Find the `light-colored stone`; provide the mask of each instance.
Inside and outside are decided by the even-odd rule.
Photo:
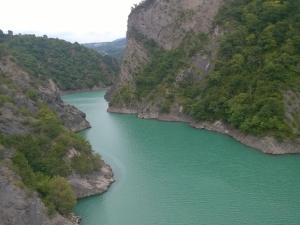
[[[82,198],[91,196],[101,194],[107,191],[110,186],[114,181],[113,174],[111,167],[103,162],[103,165],[100,171],[85,175],[82,176],[78,174],[74,174],[68,177],[68,180],[72,187],[77,197],[78,198]]]
[[[43,203],[36,193],[28,190],[22,186],[22,182],[19,176],[18,176],[4,164],[0,164],[0,224],[3,225],[76,225],[67,219],[58,214],[49,217],[47,210]]]
[[[130,83],[134,74],[144,65],[148,62],[148,52],[145,48],[142,43],[135,39],[135,33],[138,32],[140,34],[153,41],[165,50],[170,50],[178,47],[188,32],[199,33],[210,33],[213,28],[213,20],[224,0],[175,0],[170,2],[169,0],[147,0],[131,12],[128,21],[128,28],[127,35],[128,43],[125,52],[123,62],[121,68],[120,83]],[[205,59],[206,63],[206,67],[209,64],[208,59]]]

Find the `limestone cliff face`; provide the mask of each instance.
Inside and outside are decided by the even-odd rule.
[[[218,11],[223,4],[225,0],[177,0],[173,1],[165,0],[146,0],[132,10],[128,20],[127,42],[127,46],[125,51],[120,73],[119,80],[108,93],[107,96],[110,100],[122,87],[129,85],[134,89],[135,75],[149,62],[151,54],[140,38],[152,41],[162,49],[168,51],[178,48],[189,34],[204,34],[208,36],[211,41],[205,45],[206,52],[199,52],[189,59],[189,68],[184,68],[174,75],[178,81],[191,74],[200,71],[202,75],[195,78],[199,80],[203,78],[213,66],[213,59],[215,56],[218,42],[216,41],[221,34],[218,27],[214,25],[214,19]],[[123,104],[114,104],[111,102],[112,107],[124,107],[131,110],[138,108],[135,106]],[[140,101],[139,106],[144,105]]]
[[[223,1],[224,0],[177,0],[173,1],[165,0],[156,0],[152,1],[146,1],[140,5],[134,10],[129,17],[128,26],[128,34],[130,39],[131,33],[135,30],[146,36],[148,38],[153,40],[163,48],[169,50],[178,47],[180,43],[188,32],[193,32],[197,33],[201,32],[208,33],[211,31],[213,21],[216,14]]]
[[[168,51],[173,50],[179,47],[189,35],[205,34],[210,40],[204,46],[205,51],[199,51],[194,54],[188,59],[187,65],[172,76],[176,77],[176,83],[181,81],[187,77],[194,77],[191,79],[198,80],[203,79],[213,67],[218,44],[218,39],[222,34],[219,28],[214,23],[214,19],[225,0],[176,0],[172,1],[166,0],[146,0],[132,10],[128,20],[127,43],[120,74],[119,80],[108,93],[107,96],[110,101],[110,111],[116,111],[118,107],[128,111],[150,112],[155,113],[159,111],[157,104],[161,100],[150,101],[152,102],[140,100],[128,103],[112,101],[113,97],[117,95],[119,91],[128,86],[134,91],[135,87],[135,76],[140,71],[149,63],[151,57],[151,53],[144,43],[145,39],[152,42],[164,51]],[[178,112],[182,107],[179,105],[174,106]]]
[[[135,8],[130,15],[128,21],[128,29],[127,36],[128,42],[122,66],[121,67],[121,74],[120,78],[122,82],[129,82],[132,78],[132,74],[136,73],[138,69],[148,61],[148,52],[143,45],[136,37],[136,33],[143,35],[147,38],[152,40],[162,48],[166,50],[170,50],[178,47],[187,34],[191,32],[196,33],[202,33],[211,34],[215,29],[213,25],[214,18],[224,1],[225,0],[176,0],[172,1],[166,0],[146,0]],[[219,32],[216,29],[215,32]]]

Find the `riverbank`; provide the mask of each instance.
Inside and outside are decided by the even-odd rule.
[[[61,96],[69,94],[74,94],[78,93],[91,92],[103,91],[107,91],[110,87],[94,87],[92,88],[77,89],[75,90],[61,90],[59,91]]]
[[[246,134],[221,121],[209,122],[198,122],[187,116],[181,113],[162,114],[155,112],[150,113],[140,112],[137,110],[133,109],[110,107],[106,110],[111,113],[129,114],[133,114],[142,119],[154,119],[162,121],[177,122],[181,122],[188,123],[192,127],[198,129],[203,129],[227,135],[233,138],[241,143],[258,150],[264,153],[273,155],[292,154],[300,154],[300,146],[294,142],[288,141],[284,141],[280,142],[272,137],[258,137],[248,134]]]
[[[143,120],[131,115],[122,115],[107,113],[107,103],[104,99],[104,92],[69,95],[66,100],[86,113],[93,128],[83,134],[86,139],[90,141],[95,150],[101,150],[103,157],[112,165],[118,181],[103,196],[91,197],[79,201],[74,210],[82,219],[82,224],[95,225],[149,225],[180,224],[184,225],[197,224],[201,225],[212,224],[237,225],[262,225],[266,224],[279,225],[284,221],[290,225],[297,225],[300,219],[299,210],[300,201],[299,196],[300,178],[296,175],[300,167],[300,155],[286,155],[278,157],[269,156],[253,150],[229,137],[212,132],[195,130],[183,123],[165,122],[159,122],[155,120]]]
[[[100,195],[106,192],[109,188],[115,181],[113,172],[111,166],[107,164],[103,159],[101,162],[101,168],[97,171],[87,174],[83,175],[75,173],[66,178],[67,179],[73,190],[78,201],[91,196]],[[92,127],[90,123],[86,119],[86,113],[76,110],[82,114],[85,122],[87,123],[79,126],[81,124],[72,124],[72,127],[77,126],[77,129],[71,129],[74,133],[78,133],[86,130]],[[78,93],[89,92],[95,92],[107,90],[103,88],[94,88],[92,89],[85,89],[69,91],[64,92],[60,91],[59,96]],[[81,221],[81,217],[73,213],[67,218],[73,225],[79,225]],[[66,156],[70,159],[80,154],[75,148],[71,148],[73,149],[69,149],[68,156]],[[76,107],[64,101],[64,105],[65,104],[69,105],[71,109],[72,108],[77,109]]]

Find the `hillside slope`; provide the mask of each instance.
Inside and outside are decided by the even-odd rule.
[[[300,67],[299,36],[300,6],[299,1],[286,0],[282,1],[260,0],[214,0],[210,1],[180,0],[173,2],[166,0],[146,0],[136,7],[129,16],[127,37],[128,42],[122,66],[120,79],[108,95],[110,102],[109,111],[114,112],[135,113],[144,118],[154,118],[192,122],[194,126],[218,131],[232,136],[244,143],[268,153],[279,154],[300,152],[300,119],[299,101]]]
[[[126,38],[122,38],[111,42],[105,42],[91,43],[83,44],[85,47],[93,49],[100,53],[102,55],[107,55],[116,58],[120,63],[123,57],[124,51],[126,47],[127,42]]]
[[[91,89],[95,87],[106,87],[112,85],[112,83],[116,78],[119,68],[118,62],[114,58],[107,56],[103,56],[78,44],[79,43],[72,44],[63,40],[44,37],[37,37],[34,35],[13,35],[3,34],[0,30],[0,48],[8,48],[20,66],[26,69],[26,71],[37,77],[50,78],[56,83],[61,90],[68,90]]]
[[[71,213],[77,198],[83,197],[104,192],[113,181],[111,168],[96,154],[92,150],[88,142],[73,132],[89,128],[89,124],[85,118],[85,114],[72,106],[64,104],[59,95],[59,90],[53,81],[44,77],[38,78],[24,69],[24,65],[19,65],[17,60],[12,56],[13,49],[0,49],[0,220],[2,225],[62,225],[77,224]]]

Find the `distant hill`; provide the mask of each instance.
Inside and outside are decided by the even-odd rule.
[[[110,86],[118,73],[119,67],[117,60],[107,55],[104,56],[90,49],[84,47],[77,43],[72,44],[63,40],[44,37],[38,37],[34,35],[5,35],[0,33],[0,47],[5,48],[10,51],[14,58],[18,61],[18,65],[22,66],[26,71],[38,77],[50,78],[58,85],[61,90],[74,90],[91,88],[96,87],[105,87]]]
[[[125,49],[127,42],[126,38],[122,38],[111,42],[105,42],[93,43],[89,43],[83,44],[85,47],[93,49],[103,55],[108,55],[113,57],[119,60],[119,61],[122,59],[123,53]]]

